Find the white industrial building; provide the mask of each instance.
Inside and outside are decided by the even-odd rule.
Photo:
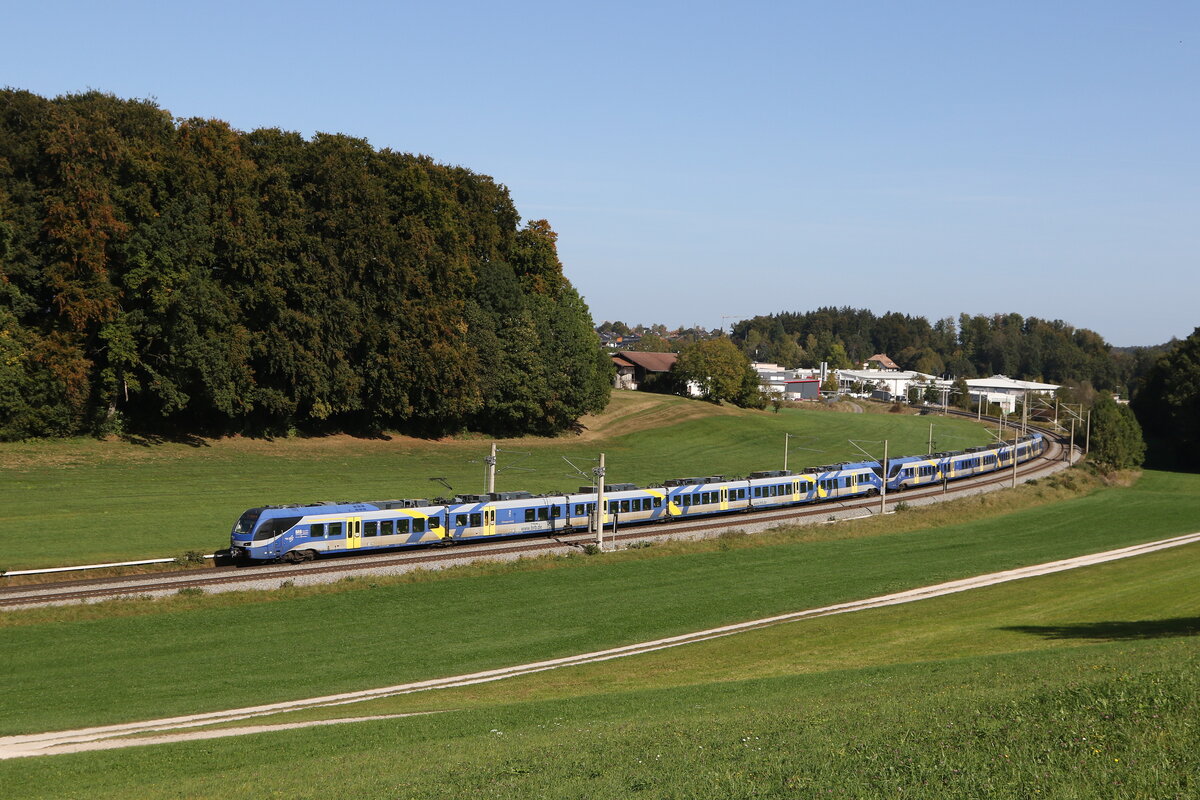
[[[805,369],[787,370],[777,364],[755,361],[752,365],[758,375],[762,392],[791,400],[816,400],[819,396],[820,381],[819,370]]]
[[[988,378],[970,379],[966,380],[972,402],[996,403],[1007,413],[1012,413],[1015,409],[1017,401],[1027,395],[1052,395],[1060,386],[1056,385],[1013,379],[1003,375],[997,375]]]
[[[922,390],[931,383],[938,386],[948,382],[940,381],[935,376],[909,370],[898,370],[860,369],[858,370],[837,370],[837,375],[840,391],[849,393],[855,390],[855,386],[861,384],[866,392],[877,399],[888,401],[895,400],[904,400],[910,397],[910,390],[917,386]]]

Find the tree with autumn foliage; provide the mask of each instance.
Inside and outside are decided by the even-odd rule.
[[[0,91],[0,438],[133,431],[198,434],[277,434],[295,430],[376,432],[387,429],[434,435],[469,427],[506,433],[559,432],[607,402],[610,364],[601,354],[587,307],[562,273],[553,229],[545,219],[521,225],[507,190],[486,176],[418,156],[373,148],[365,139],[322,133],[310,140],[272,128],[243,133],[218,120],[177,120],[154,103],[92,92],[49,99],[12,89]]]

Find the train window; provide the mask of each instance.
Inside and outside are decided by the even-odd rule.
[[[328,523],[327,529],[329,537],[338,537],[342,536],[342,523],[338,522],[333,523]]]
[[[662,498],[655,497],[653,500],[653,508],[660,508],[662,503]]]
[[[380,535],[385,536],[392,535],[393,531],[393,520],[385,520],[380,522]]]
[[[455,518],[456,527],[463,527],[467,526],[468,519],[468,515],[464,514],[458,514]]]
[[[537,519],[543,521],[548,520],[549,516],[548,510],[545,506],[537,509]]]
[[[368,521],[363,524],[363,535],[373,537],[377,535],[377,522],[373,521]]]
[[[689,507],[691,505],[692,497],[691,495],[682,495],[681,498],[685,507]]]
[[[762,496],[761,493],[761,487],[754,487],[753,490],[753,496],[757,498]]]
[[[524,512],[524,522],[533,522],[535,519],[535,511],[531,508],[527,508]]]
[[[309,535],[313,538],[323,538],[325,535],[325,523],[315,523],[311,525]]]
[[[562,508],[556,505],[551,508],[551,516],[556,518],[562,516]]]
[[[242,514],[233,530],[233,534],[248,534],[252,532],[264,508],[256,508],[248,510]]]
[[[575,504],[575,516],[583,516],[585,513],[585,504]]]
[[[619,512],[626,513],[630,511],[630,501],[626,499],[619,502]]]
[[[470,527],[480,527],[482,524],[482,517],[480,513],[470,513]]]
[[[425,519],[413,519],[413,531],[416,533],[423,533],[425,530]],[[431,530],[439,527],[439,521],[435,518],[429,518],[429,526]]]
[[[401,534],[408,534],[410,531],[410,520],[406,518],[397,520],[397,532]]]

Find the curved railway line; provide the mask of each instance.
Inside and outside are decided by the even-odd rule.
[[[469,561],[514,558],[569,552],[594,541],[594,535],[583,532],[556,536],[539,535],[520,539],[440,546],[376,555],[333,556],[297,565],[223,566],[184,572],[168,572],[86,579],[0,588],[0,610],[105,600],[122,597],[171,594],[187,589],[214,591],[279,587],[280,582],[326,583],[356,575],[389,574],[417,569],[439,569]],[[743,512],[698,520],[637,526],[603,535],[606,543],[624,544],[657,539],[709,537],[729,530],[762,529],[788,523],[810,524],[832,518],[875,515],[880,505],[880,498],[855,499],[756,512]],[[1005,470],[925,488],[915,488],[887,495],[887,504],[936,502],[1003,488],[1013,482],[1013,470]],[[1017,476],[1026,480],[1063,468],[1064,445],[1053,433],[1043,430],[1049,444],[1040,456],[1017,467]]]

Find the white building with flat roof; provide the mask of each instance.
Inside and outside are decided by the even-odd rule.
[[[988,378],[970,379],[966,381],[972,401],[977,402],[981,399],[986,403],[996,403],[1007,413],[1013,412],[1019,399],[1027,395],[1051,395],[1061,386],[1037,382],[1016,380],[1003,375],[997,375]]]
[[[934,376],[910,370],[889,370],[866,369],[862,370],[837,370],[837,376],[840,390],[850,392],[857,383],[889,394],[888,399],[908,399],[910,388],[919,385],[923,388],[938,379]]]

